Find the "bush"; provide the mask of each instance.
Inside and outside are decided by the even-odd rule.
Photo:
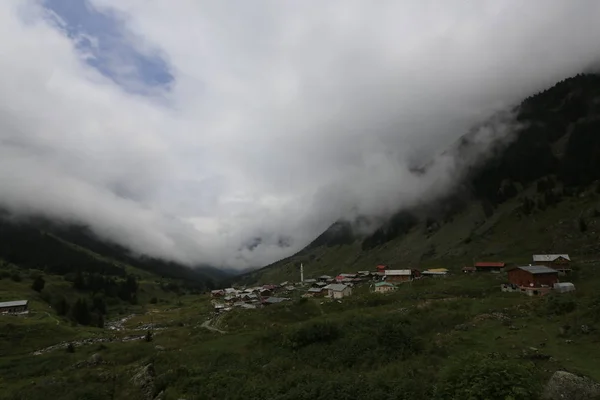
[[[32,289],[38,292],[41,292],[43,289],[45,285],[45,281],[41,276],[37,276],[34,280],[32,284]]]
[[[396,357],[404,360],[413,354],[419,353],[422,349],[421,343],[409,329],[407,325],[395,323],[390,321],[385,323],[382,327],[378,329],[377,338],[377,342],[379,346],[387,350]]]
[[[582,233],[587,231],[587,224],[585,220],[581,217],[580,219],[579,217],[579,229]]]
[[[564,315],[572,312],[577,308],[577,304],[575,300],[570,295],[566,294],[562,294],[558,295],[554,294],[546,297],[545,302],[545,310],[547,315]]]
[[[472,355],[472,356],[462,359],[457,363],[443,371],[441,380],[437,389],[436,398],[442,400],[476,400],[481,399],[496,400],[532,400],[538,398],[539,390],[539,384],[534,373],[536,367],[531,363],[527,363],[498,359],[487,356]]]
[[[296,349],[317,343],[330,343],[341,337],[341,330],[336,324],[329,322],[315,322],[303,325],[299,328],[289,333],[286,339],[286,344],[291,348]]]
[[[22,280],[21,276],[17,273],[15,273],[11,275],[11,279],[15,282],[21,282]]]
[[[156,297],[152,297],[150,300],[150,304],[157,304],[158,300]]]

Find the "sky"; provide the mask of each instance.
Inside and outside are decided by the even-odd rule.
[[[476,123],[565,78],[597,65],[600,58],[600,2],[593,0],[415,0],[370,2],[355,0],[305,1],[245,0],[19,0],[0,3],[0,206],[20,215],[42,214],[61,221],[88,223],[97,235],[128,247],[134,252],[194,265],[202,263],[237,268],[265,265],[300,250],[333,222],[356,214],[382,216],[453,187],[460,172],[451,156],[441,157],[428,175],[416,177],[408,168],[438,155]],[[481,154],[496,141],[510,136],[512,125],[507,121],[491,135],[482,134]]]

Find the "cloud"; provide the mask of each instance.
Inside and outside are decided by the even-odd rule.
[[[408,168],[444,150],[475,123],[537,91],[596,63],[600,55],[600,3],[593,0],[486,1],[432,0],[366,2],[355,0],[333,0],[325,3],[264,1],[195,1],[89,0],[85,12],[68,14],[58,1],[0,2],[0,145],[0,205],[18,213],[42,213],[56,218],[89,223],[97,234],[127,246],[134,251],[192,264],[203,263],[236,267],[265,264],[298,250],[332,222],[350,212],[385,213],[453,184],[455,159],[439,159],[435,173],[419,180]]]

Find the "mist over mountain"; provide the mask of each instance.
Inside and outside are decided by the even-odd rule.
[[[15,216],[41,215],[56,222],[85,225],[98,237],[127,249],[132,254],[193,266],[202,265],[240,269],[267,264],[301,250],[336,221],[361,219],[360,230],[370,235],[399,210],[449,192],[472,166],[492,157],[497,147],[508,147],[520,122],[511,111],[521,100],[561,80],[599,65],[600,4],[593,0],[526,2],[511,0],[488,2],[443,1],[369,2],[335,0],[326,4],[258,2],[161,2],[90,0],[66,6],[63,1],[29,1],[0,3],[1,48],[4,56],[0,62],[0,206]],[[466,153],[445,152],[474,126],[477,132]]]

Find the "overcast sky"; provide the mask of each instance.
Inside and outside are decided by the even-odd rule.
[[[600,54],[600,2],[596,0],[399,0],[393,1],[337,0],[319,1],[173,0],[6,0],[0,2],[0,206],[19,213],[43,213],[54,218],[89,223],[96,233],[139,252],[192,264],[204,262],[234,267],[261,266],[297,251],[348,210],[377,216],[427,195],[433,186],[444,187],[452,183],[451,168],[440,168],[423,180],[407,172],[407,164],[444,150],[475,122],[597,62]],[[253,251],[241,250],[241,245],[257,235],[265,240]],[[292,244],[287,249],[276,246],[282,236]]]

